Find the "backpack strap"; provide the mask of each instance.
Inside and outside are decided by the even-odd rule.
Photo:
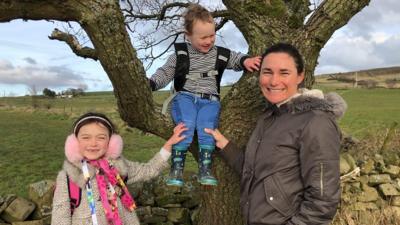
[[[67,182],[69,198],[70,198],[70,203],[71,215],[73,215],[74,210],[80,205],[81,201],[82,190],[77,184],[73,182],[69,176],[67,174]]]
[[[176,91],[182,91],[187,78],[186,76],[189,75],[189,70],[190,62],[188,48],[186,43],[176,43],[174,44],[176,56],[176,64],[174,78],[174,87]],[[217,46],[217,57],[215,65],[215,71],[210,71],[209,73],[199,74],[193,74],[191,79],[198,79],[211,76],[216,76],[217,86],[219,94],[220,92],[220,86],[221,80],[223,73],[226,68],[230,58],[230,50],[223,47]],[[214,74],[216,70],[219,74]]]
[[[186,43],[176,43],[174,44],[176,56],[176,62],[174,78],[174,87],[176,91],[181,91],[186,81],[186,76],[189,72],[189,67],[190,63],[188,50],[187,45]]]
[[[218,46],[217,47],[217,57],[216,61],[215,68],[218,72],[218,74],[216,77],[218,93],[220,93],[220,85],[223,73],[226,68],[230,58],[230,50],[226,48]]]

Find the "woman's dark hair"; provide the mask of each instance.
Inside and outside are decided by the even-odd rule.
[[[304,62],[302,57],[300,53],[297,48],[290,44],[286,43],[277,43],[266,49],[262,56],[261,62],[262,61],[263,61],[266,56],[272,53],[285,53],[291,56],[294,60],[296,67],[298,73],[302,73],[304,70]]]
[[[108,129],[110,137],[113,133],[116,133],[114,124],[111,121],[108,117],[101,113],[93,112],[88,112],[79,117],[74,123],[73,128],[73,133],[77,136],[81,127],[88,124],[93,123],[100,123]]]

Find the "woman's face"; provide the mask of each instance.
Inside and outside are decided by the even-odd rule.
[[[109,132],[107,128],[100,123],[93,122],[95,123],[90,123],[85,125],[81,127],[77,136],[79,147],[80,152],[86,159],[91,160],[95,160],[101,158],[106,152],[108,148],[109,138]]]
[[[271,103],[276,104],[284,101],[292,96],[297,93],[298,85],[303,81],[304,77],[304,73],[298,73],[296,67],[295,61],[291,56],[286,53],[282,53],[271,53],[264,57],[261,67],[259,81],[260,87],[263,94],[266,99]]]

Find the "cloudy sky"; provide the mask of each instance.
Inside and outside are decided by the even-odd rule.
[[[99,63],[90,59],[85,59],[75,56],[65,43],[47,39],[53,29],[61,25],[43,21],[31,21],[25,22],[18,20],[7,23],[0,23],[0,96],[12,96],[29,94],[29,90],[33,87],[40,92],[45,87],[59,91],[70,87],[77,88],[83,88],[88,91],[111,90],[111,83]],[[333,36],[322,50],[316,70],[316,74],[335,72],[342,72],[380,67],[400,66],[400,16],[400,0],[371,0],[371,4],[354,17],[346,26],[335,32]],[[247,52],[247,45],[241,35],[230,22],[220,31],[223,38],[219,37],[218,44],[225,45],[236,51]],[[238,79],[241,73],[229,73],[224,76],[223,83],[233,82]],[[149,77],[164,61],[160,61],[147,71]]]

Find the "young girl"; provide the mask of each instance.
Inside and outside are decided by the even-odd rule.
[[[174,79],[174,88],[177,93],[172,101],[171,114],[176,124],[183,122],[188,129],[185,133],[186,137],[182,142],[174,145],[172,153],[172,162],[170,176],[167,185],[182,186],[183,182],[182,176],[186,153],[192,141],[195,129],[197,131],[199,146],[199,182],[204,185],[217,185],[217,181],[211,173],[211,164],[212,160],[211,155],[215,148],[215,142],[211,135],[205,133],[203,128],[210,128],[215,129],[218,125],[220,106],[220,83],[224,69],[232,69],[236,71],[245,70],[252,72],[258,69],[260,62],[260,57],[250,57],[244,54],[239,53],[214,45],[215,41],[215,24],[212,15],[208,10],[197,4],[192,4],[188,9],[184,16],[185,37],[188,39],[188,43],[175,43],[175,53],[170,56],[165,64],[160,68],[156,72],[149,80],[152,90],[157,90],[163,88]]]
[[[65,145],[66,160],[64,162],[63,169],[59,172],[56,183],[56,188],[53,201],[52,224],[62,225],[87,224],[95,225],[99,224],[103,225],[108,224],[112,225],[131,224],[139,225],[139,221],[134,211],[136,205],[125,184],[124,179],[129,183],[148,180],[159,175],[161,171],[167,167],[172,145],[177,143],[185,137],[180,134],[186,129],[181,123],[174,129],[174,133],[157,154],[147,163],[130,162],[121,155],[123,146],[122,139],[116,132],[113,124],[105,115],[98,113],[85,113],[74,124],[72,134],[68,136]],[[71,182],[79,188],[80,201],[71,201]]]

